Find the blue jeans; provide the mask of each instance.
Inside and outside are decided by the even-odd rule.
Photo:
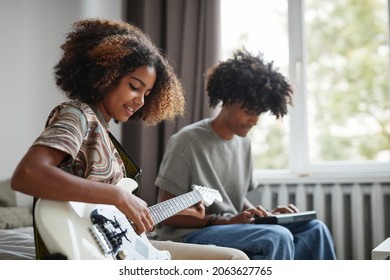
[[[257,260],[288,260],[292,259],[299,260],[331,260],[336,259],[333,240],[331,234],[325,224],[319,220],[311,220],[311,221],[291,223],[283,226],[279,225],[255,224],[244,224],[218,225],[206,227],[193,232],[184,238],[184,242],[188,243],[203,244],[213,244],[219,246],[236,248],[246,253],[250,259]]]

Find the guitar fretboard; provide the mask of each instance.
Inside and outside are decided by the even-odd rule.
[[[196,190],[187,193],[182,195],[162,202],[152,206],[148,208],[150,212],[155,223],[156,224],[168,218],[189,207],[193,205],[202,200],[202,195]]]

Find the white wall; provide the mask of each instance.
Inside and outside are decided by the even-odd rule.
[[[0,180],[10,177],[21,158],[42,130],[48,115],[52,108],[60,102],[66,100],[65,95],[57,89],[54,81],[53,68],[60,55],[60,47],[71,24],[75,21],[86,17],[123,18],[123,5],[122,0],[74,0],[70,1],[56,0],[0,0],[0,122]],[[120,126],[113,123],[109,127],[120,140]],[[18,200],[23,202],[24,198],[18,193]]]

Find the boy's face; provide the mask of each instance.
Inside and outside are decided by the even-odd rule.
[[[239,136],[244,137],[248,134],[252,127],[256,125],[259,119],[259,115],[257,112],[251,111],[247,109],[242,107],[240,103],[234,103],[232,104],[223,106],[224,122],[228,129],[233,133]]]

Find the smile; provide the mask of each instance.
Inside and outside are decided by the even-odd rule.
[[[134,109],[129,107],[125,105],[123,106],[132,113],[134,113]]]

